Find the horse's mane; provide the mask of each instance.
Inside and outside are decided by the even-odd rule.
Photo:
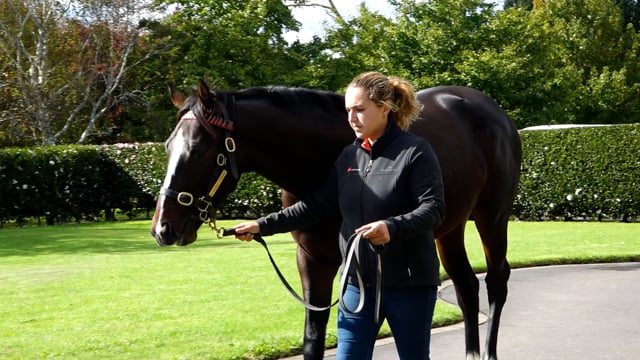
[[[342,95],[327,91],[302,88],[294,88],[279,86],[267,86],[265,87],[257,87],[245,89],[235,93],[234,94],[236,101],[259,98],[272,104],[277,107],[285,107],[291,109],[299,109],[303,111],[309,111],[309,109],[318,107],[329,110],[333,108],[344,109],[344,99]]]
[[[265,86],[248,88],[237,91],[229,91],[213,88],[216,99],[221,102],[233,120],[236,106],[244,101],[258,101],[266,103],[276,108],[286,109],[291,113],[300,115],[295,119],[314,122],[321,121],[329,121],[342,120],[344,116],[334,116],[339,112],[344,111],[344,96],[337,93],[327,91],[304,88],[277,86]],[[186,98],[182,108],[178,113],[178,120],[189,110],[193,111],[198,114],[203,114],[198,100],[197,89],[193,89],[191,95]],[[200,121],[203,116],[196,116]]]

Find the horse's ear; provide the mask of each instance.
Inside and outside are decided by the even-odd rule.
[[[178,108],[181,109],[186,99],[186,96],[180,92],[176,90],[176,88],[172,85],[168,83],[167,82],[167,86],[169,90],[171,99],[173,104]]]
[[[210,90],[210,89],[204,80],[200,79],[198,89],[198,97],[201,104],[205,109],[210,110],[212,109],[215,102],[215,93]]]

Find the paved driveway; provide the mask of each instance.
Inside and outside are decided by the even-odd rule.
[[[626,360],[640,359],[640,263],[615,263],[609,264],[571,265],[542,267],[513,270],[509,284],[509,297],[503,313],[498,346],[499,359],[516,360],[601,360],[605,359]],[[448,328],[434,329],[431,344],[431,360],[461,360],[465,359],[463,330],[460,324]],[[392,339],[380,340],[373,355],[375,360],[398,359]],[[445,283],[440,292],[440,298],[456,304],[453,287]],[[481,291],[481,311],[487,312],[486,294]],[[485,343],[486,325],[481,325],[481,344]],[[324,359],[336,359],[330,349]]]

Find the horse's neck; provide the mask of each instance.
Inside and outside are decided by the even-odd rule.
[[[355,137],[345,121],[346,116],[341,108],[324,108],[320,107],[305,109],[304,119],[297,113],[278,107],[263,105],[239,108],[237,134],[238,147],[241,171],[246,172],[256,172],[297,196],[302,196],[321,184],[326,177],[338,154]]]

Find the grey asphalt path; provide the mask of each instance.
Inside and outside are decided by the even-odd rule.
[[[498,346],[499,359],[518,360],[601,360],[605,359],[626,360],[640,359],[640,263],[614,263],[607,264],[569,265],[519,269],[513,270],[509,284],[509,294],[502,318]],[[464,334],[462,324],[433,330],[431,344],[431,360],[461,360],[465,358],[464,347]],[[374,350],[374,360],[389,360],[398,358],[393,339],[381,339]],[[440,291],[440,298],[457,305],[453,288],[450,283],[444,283]],[[484,289],[484,278],[481,274],[481,312],[487,313],[488,306]],[[481,345],[486,333],[486,323],[480,326]],[[334,350],[328,350],[324,359],[335,359]]]

